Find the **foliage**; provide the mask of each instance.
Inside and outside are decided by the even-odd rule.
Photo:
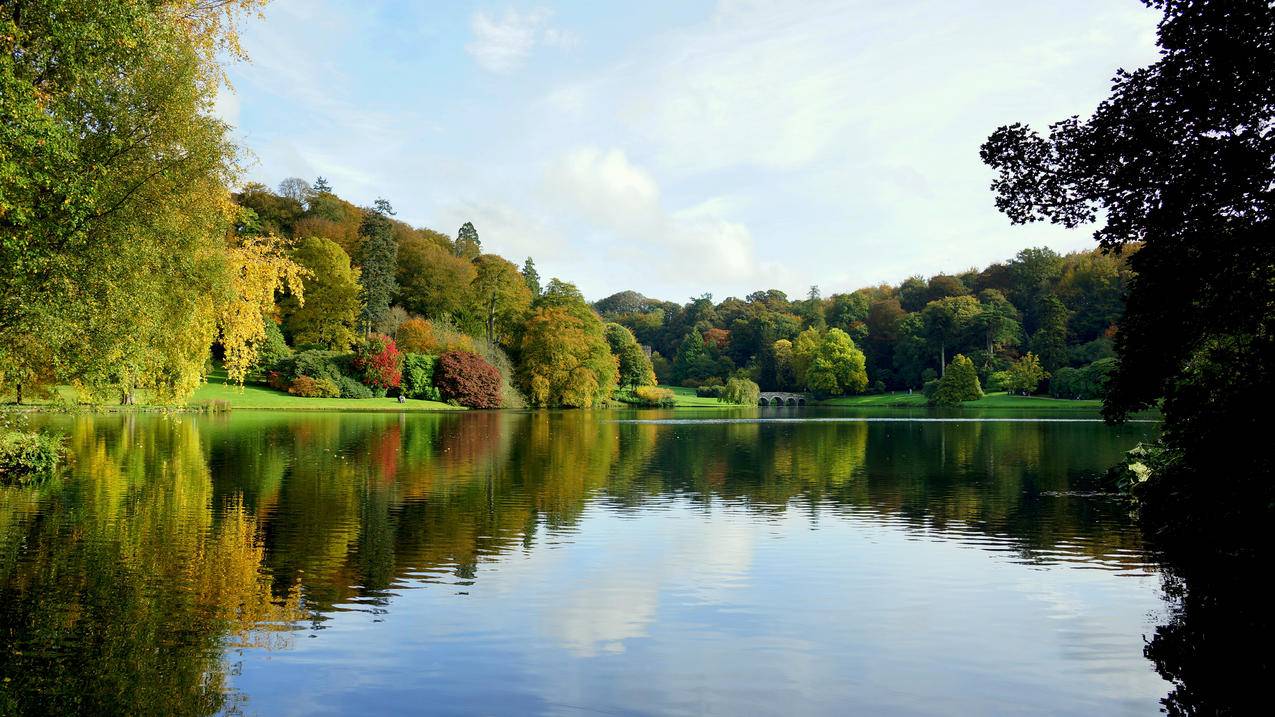
[[[403,366],[401,388],[403,395],[409,398],[438,401],[441,397],[439,391],[434,385],[435,368],[437,360],[436,356],[414,353],[406,353],[403,357]]]
[[[479,309],[483,321],[486,339],[490,342],[511,346],[517,332],[521,328],[532,299],[532,293],[515,265],[495,255],[485,254],[474,259],[475,276],[471,286],[473,300]]]
[[[1039,326],[1032,337],[1031,346],[1032,352],[1037,355],[1046,371],[1052,372],[1065,365],[1068,356],[1067,339],[1068,312],[1062,302],[1055,296],[1049,295],[1042,301],[1039,320]]]
[[[847,334],[839,329],[833,328],[824,332],[816,344],[811,345],[803,342],[802,337],[806,336],[806,331],[799,337],[797,354],[801,365],[805,366],[805,388],[821,395],[841,395],[847,393],[859,393],[866,389],[868,382],[864,356]]]
[[[734,377],[727,381],[718,398],[722,402],[742,405],[757,406],[760,398],[760,387],[754,382],[746,378]]]
[[[1115,369],[1115,359],[1108,358],[1094,362],[1083,368],[1064,367],[1054,372],[1049,383],[1049,394],[1055,398],[1078,399],[1087,399],[1102,398],[1105,393],[1106,383],[1110,375]]]
[[[361,241],[358,256],[363,303],[360,320],[365,328],[369,329],[378,324],[389,309],[392,301],[399,289],[396,279],[398,267],[398,244],[393,237],[391,225],[386,211],[379,207],[366,212],[359,230]]]
[[[399,298],[404,307],[412,313],[431,319],[446,318],[457,321],[471,308],[471,286],[477,274],[474,264],[469,260],[453,255],[448,247],[441,246],[427,235],[414,235],[399,241],[398,270]]]
[[[265,316],[274,310],[276,293],[287,292],[300,304],[304,301],[304,279],[307,271],[286,255],[281,241],[274,237],[251,237],[240,240],[226,250],[231,271],[231,284],[229,296],[217,306],[217,338],[223,348],[223,362],[230,380],[242,384],[255,360],[258,345],[266,339]],[[202,378],[203,354],[200,350],[198,378]],[[186,391],[177,390],[174,395],[188,395],[195,385],[190,385]]]
[[[670,408],[676,405],[675,394],[670,389],[653,386],[639,386],[633,389],[632,394],[640,405],[652,407],[657,407]]]
[[[12,430],[0,433],[0,483],[28,484],[53,475],[60,463],[64,460],[66,452],[65,442],[62,436],[35,431]]]
[[[316,398],[332,398],[339,397],[341,392],[335,380],[327,378],[314,378],[303,375],[292,380],[288,393],[301,397]]]
[[[470,261],[477,259],[481,254],[481,243],[478,233],[472,223],[466,221],[459,229],[454,245],[454,251],[456,256],[465,260]]]
[[[519,382],[530,402],[537,406],[589,407],[605,402],[617,384],[617,363],[611,352],[602,322],[572,285],[553,279],[537,302],[534,314],[525,327],[521,348],[522,363]]]
[[[422,354],[433,352],[436,345],[432,326],[430,322],[419,318],[412,318],[400,324],[397,339],[397,343],[401,350],[405,352]]]
[[[720,383],[708,383],[695,387],[695,396],[703,398],[720,398],[725,389],[725,385]]]
[[[1041,383],[1050,376],[1049,372],[1045,371],[1039,360],[1033,353],[1029,352],[1018,360],[1012,363],[1008,371],[1009,380],[1005,388],[1011,392],[1029,394],[1037,392]]]
[[[656,377],[651,363],[631,332],[622,325],[615,323],[605,323],[606,338],[612,353],[618,361],[618,382],[621,387],[635,387],[641,385],[655,385]]]
[[[932,395],[926,396],[933,405],[946,406],[955,406],[965,401],[979,400],[983,395],[976,368],[971,360],[961,354],[956,354],[947,368]]]
[[[402,356],[393,339],[382,334],[372,334],[364,339],[356,348],[352,366],[358,378],[366,385],[374,389],[385,390],[398,387],[401,383],[402,371]]]
[[[278,324],[272,320],[266,320],[265,325],[265,338],[260,342],[251,372],[258,377],[263,376],[286,362],[292,357],[294,352],[288,345]]]
[[[201,381],[207,348],[216,333],[219,306],[228,299],[235,257],[227,257],[224,238],[235,214],[226,186],[234,174],[234,151],[223,124],[209,110],[223,76],[217,63],[219,50],[237,51],[235,20],[256,2],[188,3],[179,10],[165,3],[32,1],[4,4],[0,15],[0,245],[0,372],[17,390],[24,382],[73,381],[86,386],[149,387],[157,400],[178,402]],[[242,335],[246,344],[260,337],[260,316],[256,316],[257,330]],[[240,378],[252,361],[236,363]]]
[[[280,368],[285,370],[286,375],[290,378],[305,376],[317,379],[323,378],[335,382],[342,374],[340,363],[341,353],[320,349],[308,349],[296,353],[289,361],[281,363]]]
[[[373,397],[373,392],[370,388],[359,381],[349,376],[341,375],[336,379],[335,383],[338,388],[340,398],[349,399],[367,399]]]
[[[501,380],[500,373],[483,359],[472,353],[452,351],[443,354],[438,358],[435,368],[435,384],[442,398],[471,408],[492,409],[501,407]]]
[[[360,309],[359,271],[351,267],[349,257],[341,247],[330,239],[310,237],[301,240],[291,257],[309,273],[303,281],[305,302],[301,302],[295,297],[288,297],[282,304],[285,326],[294,344],[318,344],[337,351],[347,351],[357,338],[356,330]]]
[[[520,272],[533,300],[539,297],[542,290],[540,280],[540,276],[531,257],[527,257]]]

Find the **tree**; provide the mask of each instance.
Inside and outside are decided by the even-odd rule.
[[[276,293],[290,293],[298,304],[304,303],[304,278],[308,272],[285,254],[280,241],[272,237],[255,237],[237,241],[226,250],[231,270],[231,289],[215,307],[215,338],[223,347],[223,360],[229,379],[242,384],[256,359],[257,346],[266,339],[265,316],[274,310]],[[188,346],[189,355],[199,361],[199,369],[185,372],[188,385],[175,392],[174,397],[188,395],[202,378],[203,363],[206,358],[206,349],[209,342],[205,341],[202,351],[195,345]]]
[[[309,273],[303,280],[305,302],[301,302],[295,297],[287,297],[281,305],[286,332],[292,339],[294,345],[317,344],[338,351],[346,351],[357,338],[356,330],[361,306],[360,301],[359,272],[351,267],[348,255],[334,241],[318,238],[305,238],[292,253],[292,258]]]
[[[998,289],[986,289],[979,293],[979,312],[974,321],[985,341],[985,348],[989,358],[1002,346],[1012,346],[1018,343],[1021,327],[1018,320],[1019,312]]]
[[[1042,382],[1051,375],[1043,368],[1039,359],[1035,354],[1029,352],[1011,365],[1009,370],[1010,380],[1006,387],[1012,392],[1030,394],[1036,392]]]
[[[752,406],[758,405],[760,397],[760,388],[756,383],[748,379],[739,377],[731,377],[724,386],[718,399],[720,402]]]
[[[496,255],[484,254],[474,260],[475,276],[471,286],[471,294],[477,302],[484,320],[485,336],[489,342],[511,345],[516,333],[521,327],[532,300],[531,293],[515,265]]]
[[[457,257],[469,260],[475,260],[481,253],[481,242],[478,234],[472,223],[466,221],[459,229],[454,246],[454,252]]]
[[[536,309],[524,332],[521,346],[522,362],[519,378],[523,391],[533,405],[587,408],[606,401],[615,389],[617,378],[617,365],[605,337],[601,321],[580,298],[578,306],[548,305]]]
[[[0,373],[109,386],[128,371],[175,401],[189,394],[202,378],[205,350],[216,332],[216,305],[230,298],[232,262],[223,240],[235,217],[226,187],[234,175],[234,151],[223,124],[207,111],[224,76],[217,62],[218,48],[236,53],[236,19],[254,3],[193,4],[180,10],[156,3],[68,3],[57,0],[34,0],[0,7],[0,210]]]
[[[436,344],[432,325],[428,321],[418,318],[413,318],[406,321],[399,327],[398,344],[404,351],[413,353],[430,354],[434,352]]]
[[[651,362],[628,328],[616,323],[607,323],[605,327],[606,337],[612,353],[618,361],[618,382],[621,387],[631,388],[642,385],[656,385],[656,379]]]
[[[303,179],[295,177],[288,177],[281,181],[278,187],[278,194],[283,197],[287,198],[304,206],[310,199],[316,190],[307,182]]]
[[[521,270],[522,276],[527,287],[531,294],[533,299],[538,298],[541,292],[540,276],[531,257],[527,257]]]
[[[972,361],[961,354],[956,354],[939,381],[937,389],[930,399],[931,404],[943,406],[955,406],[965,401],[977,400],[984,395],[978,377],[977,371]]]
[[[708,351],[701,333],[697,330],[691,330],[686,336],[679,347],[673,361],[673,372],[675,381],[681,382],[690,381],[697,382],[702,381],[713,375],[714,367],[714,362]]]
[[[359,318],[366,331],[370,331],[384,316],[398,290],[396,279],[398,247],[392,235],[388,214],[391,210],[385,200],[378,200],[376,208],[365,213],[360,229],[361,244],[358,259],[361,275],[363,308]]]
[[[864,357],[847,334],[839,329],[833,328],[823,333],[805,372],[805,385],[809,390],[822,395],[837,395],[862,392],[867,386],[867,376]]]
[[[1046,371],[1052,372],[1065,365],[1068,357],[1067,338],[1068,311],[1059,299],[1051,294],[1042,301],[1039,322],[1039,327],[1032,336],[1031,349],[1039,358]]]
[[[980,307],[976,298],[968,296],[956,296],[941,299],[928,303],[921,314],[925,335],[932,348],[938,351],[940,366],[946,371],[946,349],[954,343],[970,328],[980,312]]]
[[[473,262],[455,256],[426,236],[414,235],[405,238],[400,244],[398,258],[398,282],[400,286],[400,301],[409,311],[428,318],[444,317],[457,322],[473,304],[471,293],[477,270]]]

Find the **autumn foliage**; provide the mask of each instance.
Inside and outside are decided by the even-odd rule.
[[[412,318],[402,323],[399,327],[397,335],[397,344],[402,351],[410,353],[428,354],[433,353],[436,343],[433,328],[429,321],[419,318]]]
[[[365,385],[375,389],[383,389],[395,388],[400,385],[402,372],[402,356],[392,338],[378,334],[372,334],[358,348],[353,361],[353,367]]]
[[[444,400],[451,401],[472,408],[500,408],[502,380],[499,371],[477,355],[465,352],[451,351],[439,357],[435,370],[435,384]]]

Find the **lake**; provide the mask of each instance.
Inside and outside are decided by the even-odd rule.
[[[1171,689],[1142,651],[1170,609],[1159,572],[1124,504],[1100,493],[1096,478],[1135,444],[1156,434],[1154,422],[1108,427],[1086,413],[1066,412],[1042,421],[1007,412],[984,420],[945,420],[927,412],[811,410],[486,412],[414,415],[244,412],[207,416],[111,415],[35,416],[31,423],[66,432],[74,463],[61,479],[36,489],[0,488],[0,712],[216,714],[887,714],[1149,714]]]

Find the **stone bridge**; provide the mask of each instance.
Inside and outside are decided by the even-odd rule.
[[[759,406],[804,406],[807,402],[807,395],[802,393],[780,392],[761,392],[758,403]]]

